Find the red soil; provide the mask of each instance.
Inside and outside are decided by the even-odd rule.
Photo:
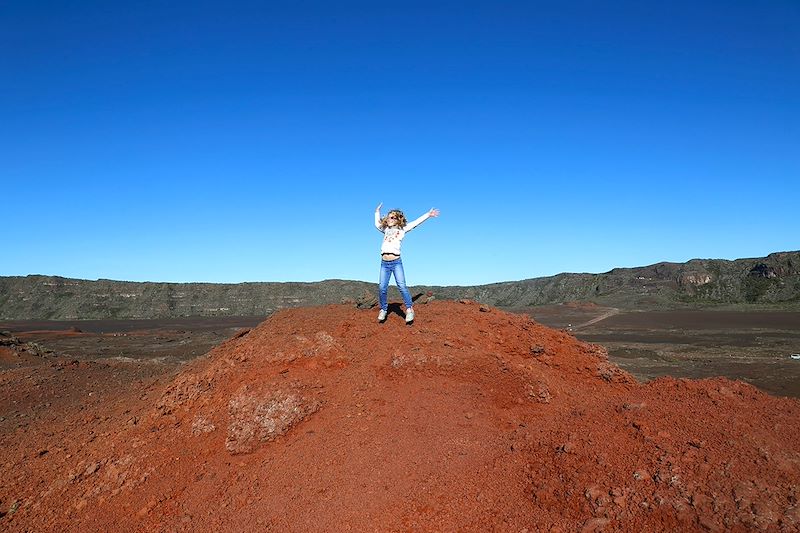
[[[18,356],[15,351],[11,348],[3,346],[0,346],[0,363],[8,363],[15,362]]]
[[[800,401],[769,396],[746,384],[720,379],[697,381],[662,379],[642,385],[608,361],[603,349],[518,316],[475,304],[437,301],[417,307],[417,323],[409,328],[393,313],[385,325],[376,324],[374,310],[362,311],[343,305],[280,311],[245,335],[235,337],[187,366],[172,380],[141,376],[133,387],[114,386],[119,370],[110,365],[68,365],[60,371],[64,384],[95,376],[86,387],[97,394],[77,404],[35,409],[43,396],[28,400],[35,414],[29,426],[0,432],[0,445],[6,451],[0,488],[0,525],[6,530],[326,531],[797,531],[800,526]],[[33,381],[50,388],[49,376],[22,369],[0,375],[0,406],[23,400],[10,391],[31,390]]]

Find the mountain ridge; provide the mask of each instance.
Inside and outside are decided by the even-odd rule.
[[[774,252],[763,258],[721,259],[693,259],[684,263],[662,262],[640,267],[619,267],[604,273],[562,273],[551,276],[473,286],[438,286],[418,285],[410,287],[414,295],[425,294],[441,299],[473,299],[495,306],[513,308],[584,301],[626,309],[648,309],[756,306],[780,309],[800,309],[800,251]],[[120,281],[101,279],[95,281],[40,275],[0,277],[0,320],[65,319],[136,319],[196,316],[266,316],[281,308],[348,302],[368,302],[376,292],[376,283],[336,279],[313,282],[263,282],[223,283],[190,282],[186,283]]]

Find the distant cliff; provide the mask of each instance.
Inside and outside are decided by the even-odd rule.
[[[412,286],[412,293],[432,293],[437,298],[453,299],[470,298],[493,305],[516,308],[573,301],[587,301],[629,309],[717,306],[747,306],[754,305],[800,310],[800,251],[774,253],[764,258],[730,260],[696,259],[683,263],[665,263],[633,268],[618,268],[602,274],[559,274],[554,276],[476,286]],[[58,319],[145,318],[191,316],[263,316],[280,308],[354,301],[375,292],[376,284],[357,281],[336,280],[308,283],[280,283],[266,282],[231,284],[131,282],[105,280],[91,281],[48,276],[31,275],[23,277],[0,277],[0,320]]]
[[[332,280],[310,283],[291,282],[287,283],[262,282],[233,284],[134,282],[103,280],[92,281],[49,276],[30,275],[23,277],[0,277],[0,319],[62,319],[149,318],[195,316],[265,316],[280,308],[337,303],[343,299],[357,297],[374,285],[365,282]]]
[[[617,268],[603,274],[579,274],[565,273],[554,276],[479,286],[458,288],[459,294],[498,306],[516,307],[575,301],[587,301],[629,309],[753,305],[764,305],[782,308],[800,308],[800,251],[774,253],[764,258],[728,260],[708,259],[694,259],[684,263],[672,263],[664,262],[642,267]]]

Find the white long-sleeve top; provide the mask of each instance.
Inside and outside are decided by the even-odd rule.
[[[400,255],[401,243],[406,233],[410,231],[417,226],[429,218],[430,214],[426,213],[408,224],[401,228],[397,226],[382,228],[380,223],[381,219],[379,211],[375,211],[375,227],[384,234],[381,250],[381,254],[386,253]]]

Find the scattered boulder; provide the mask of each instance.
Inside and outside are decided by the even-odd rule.
[[[248,385],[243,386],[230,401],[228,407],[230,419],[225,447],[231,454],[251,453],[260,445],[286,433],[289,429],[319,409],[320,403],[318,399],[305,397],[300,388],[285,389],[277,388],[270,383],[255,388]]]
[[[377,296],[373,292],[365,291],[360,297],[355,300],[356,307],[359,309],[371,309],[375,307],[379,304]]]
[[[20,340],[9,331],[0,331],[0,346],[14,346],[22,344]]]

